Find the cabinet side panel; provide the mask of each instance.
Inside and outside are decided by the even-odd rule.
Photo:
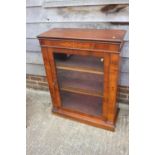
[[[110,55],[109,54],[105,54],[104,57],[104,80],[103,78],[104,82],[104,87],[103,85],[104,89],[103,94],[104,95],[103,100],[103,110],[102,108],[103,113],[103,117],[106,121],[107,119],[108,111],[108,107],[109,103],[108,102],[109,88],[109,71],[110,59]]]
[[[109,75],[109,97],[108,102],[109,100],[108,111],[108,121],[112,123],[113,125],[115,122],[115,120],[117,112],[117,105],[116,101],[117,93],[118,77],[119,73],[119,62],[120,58],[119,54],[111,54],[110,59]]]

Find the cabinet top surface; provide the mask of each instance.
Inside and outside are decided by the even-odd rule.
[[[38,38],[57,39],[71,39],[88,40],[104,41],[117,42],[122,42],[125,34],[125,31],[123,30],[112,30],[94,29],[88,29],[70,28],[53,28],[55,29],[50,29],[50,30],[39,35]]]

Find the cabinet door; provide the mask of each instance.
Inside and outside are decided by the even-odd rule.
[[[57,101],[62,109],[76,112],[76,113],[88,115],[96,117],[103,117],[103,103],[104,89],[103,91],[104,85],[104,60],[102,57],[98,57],[87,55],[72,54],[68,55],[68,54],[61,52],[63,53],[57,53],[57,51],[53,50],[51,51],[53,52],[49,52],[49,59],[52,67],[53,73],[53,77],[55,80],[55,91],[57,91],[57,97],[61,97],[59,102]]]

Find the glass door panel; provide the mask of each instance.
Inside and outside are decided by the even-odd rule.
[[[72,110],[72,111],[86,114],[94,116],[101,116],[102,114],[103,87],[104,75],[103,68],[104,62],[102,58],[99,58],[91,56],[68,55],[67,54],[59,53],[60,54],[56,53],[54,55],[56,67],[58,81],[60,92],[62,107],[62,108]]]

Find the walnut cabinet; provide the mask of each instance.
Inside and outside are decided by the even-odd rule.
[[[121,30],[107,30],[85,29],[66,28],[62,29],[54,28],[38,36],[40,43],[46,73],[53,106],[52,111],[55,114],[91,125],[109,130],[114,131],[118,112],[118,108],[116,100],[117,92],[117,87],[119,76],[120,51],[122,47],[125,31]]]

